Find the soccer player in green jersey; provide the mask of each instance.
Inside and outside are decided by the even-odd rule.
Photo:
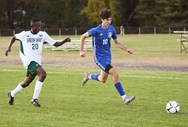
[[[45,31],[41,31],[41,24],[42,24],[41,20],[37,18],[33,18],[30,23],[31,27],[31,30],[27,31],[23,31],[19,33],[14,35],[10,41],[10,42],[6,51],[5,50],[5,54],[7,57],[10,51],[11,53],[11,48],[15,41],[18,40],[20,41],[20,53],[19,51],[20,57],[24,66],[27,70],[26,76],[24,80],[18,84],[18,86],[13,90],[9,92],[8,91],[9,104],[12,105],[14,104],[14,98],[17,93],[21,92],[24,88],[28,87],[33,80],[34,80],[36,75],[38,76],[38,81],[37,79],[36,83],[33,96],[31,103],[35,106],[41,107],[39,106],[41,106],[38,100],[42,87],[44,81],[47,75],[44,69],[42,68],[41,63],[42,52],[43,44],[47,42],[48,43],[56,47],[60,46],[67,42],[69,42],[72,40],[69,38],[67,38],[61,41],[56,41],[51,38],[50,37]]]

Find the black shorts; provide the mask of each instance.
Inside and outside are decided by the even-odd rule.
[[[109,70],[114,67],[110,65],[112,64],[107,64],[104,71],[109,74]]]

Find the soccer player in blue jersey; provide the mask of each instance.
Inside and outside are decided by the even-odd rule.
[[[115,28],[111,25],[110,24],[112,19],[111,16],[111,10],[109,9],[103,9],[102,11],[101,9],[99,16],[102,22],[103,23],[96,27],[91,29],[87,32],[81,35],[80,55],[81,57],[85,57],[84,47],[85,39],[88,37],[92,37],[92,43],[94,55],[94,60],[96,65],[100,68],[101,72],[100,74],[95,74],[88,72],[85,73],[85,76],[82,82],[83,86],[84,86],[89,79],[94,80],[105,83],[107,79],[109,74],[112,76],[114,83],[115,88],[116,88],[119,93],[125,104],[129,104],[131,102],[135,99],[135,96],[127,96],[123,88],[119,79],[119,75],[117,71],[111,64],[111,51],[110,44],[111,38],[112,38],[117,46],[118,47],[123,50],[129,53],[130,54],[134,53],[133,52],[131,49],[127,48],[120,43],[117,39],[117,36]]]

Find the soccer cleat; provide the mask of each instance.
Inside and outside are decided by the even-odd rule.
[[[88,72],[85,72],[85,75],[83,80],[82,81],[82,85],[84,86],[87,82],[89,79],[89,75],[92,73]]]
[[[129,103],[133,101],[136,97],[134,96],[126,96],[124,100],[124,103],[128,105]]]
[[[11,92],[8,92],[9,103],[10,105],[14,105],[14,97],[11,96]]]
[[[38,99],[34,99],[30,102],[35,106],[40,107],[41,105],[39,103]]]

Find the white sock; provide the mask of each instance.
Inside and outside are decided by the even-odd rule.
[[[120,97],[124,100],[126,98],[126,94],[124,95],[123,95]]]
[[[90,79],[91,79],[91,75],[93,74],[89,74],[88,77]]]
[[[11,96],[13,97],[18,93],[22,91],[24,89],[21,85],[21,83],[19,83],[17,87],[12,91],[11,92]]]
[[[42,88],[43,82],[41,82],[37,80],[36,83],[33,96],[33,100],[36,99],[38,99],[39,96]]]

